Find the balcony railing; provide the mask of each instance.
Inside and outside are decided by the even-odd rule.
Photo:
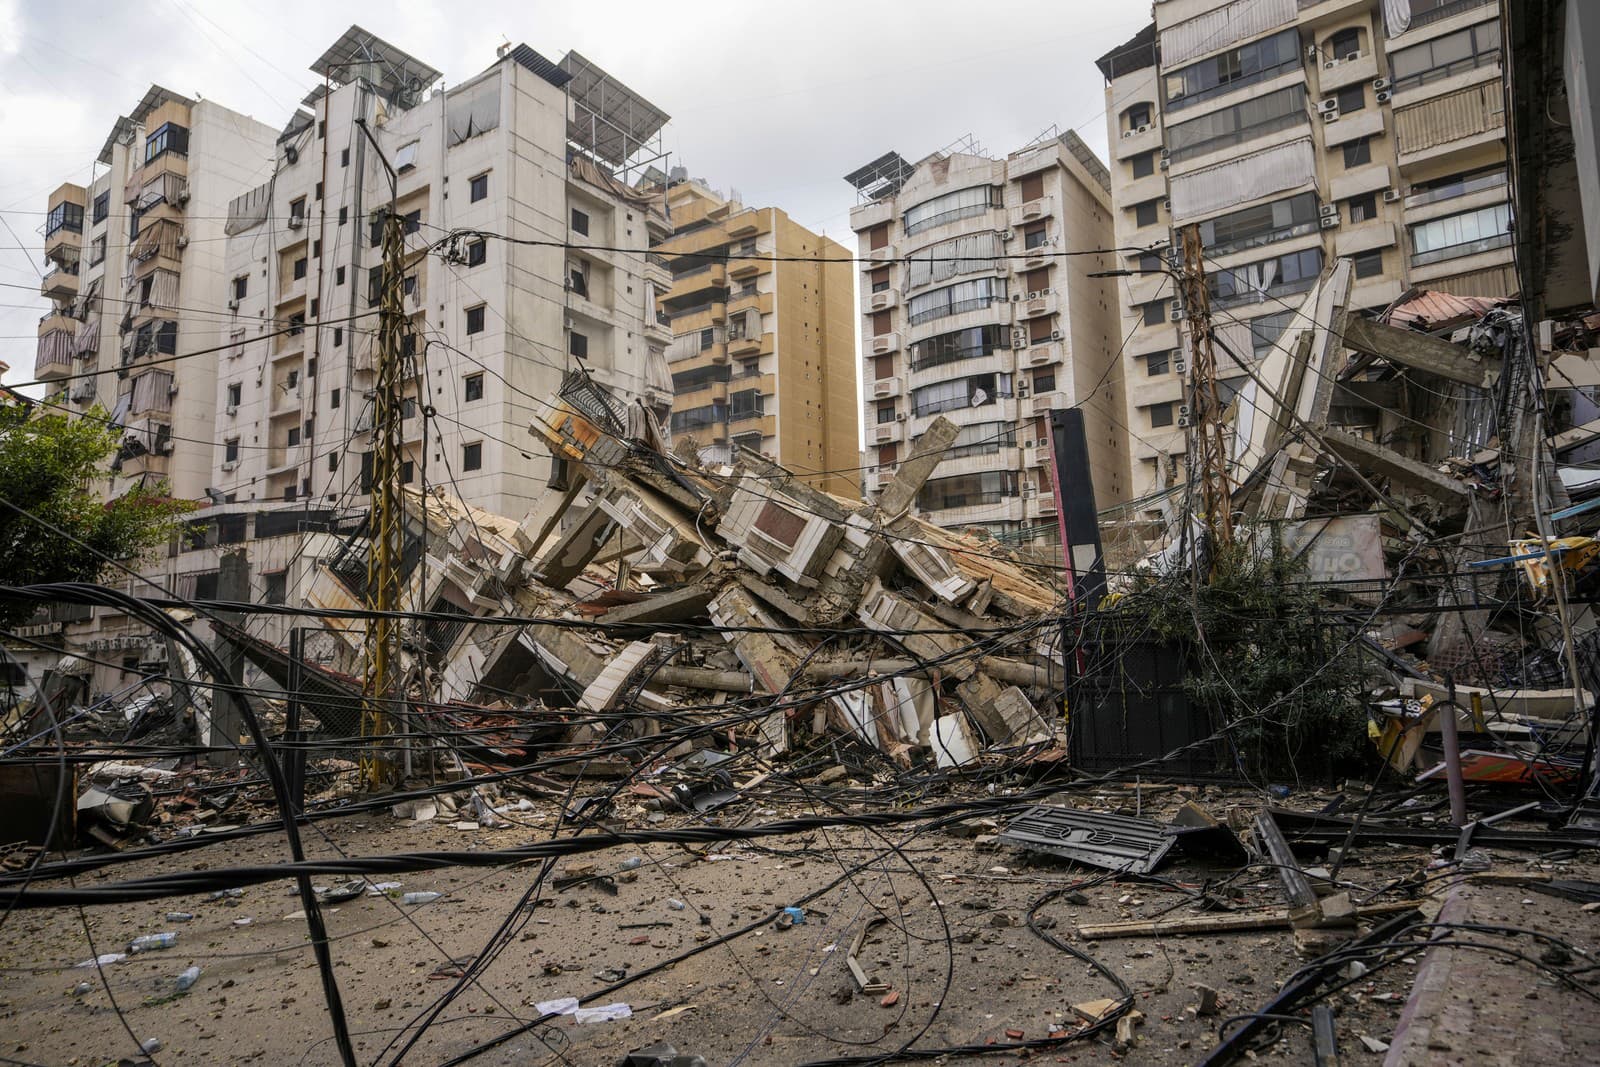
[[[1404,199],[1404,207],[1408,210],[1435,203],[1506,185],[1508,179],[1505,171],[1501,170],[1464,178],[1410,194]]]
[[[1513,239],[1512,233],[1501,233],[1457,244],[1431,249],[1425,252],[1413,254],[1411,261],[1413,266],[1420,266],[1468,256],[1509,246]]]
[[[1411,27],[1418,27],[1442,20],[1474,8],[1491,4],[1495,0],[1413,0],[1411,7]]]

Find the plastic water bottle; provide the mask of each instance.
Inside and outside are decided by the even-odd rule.
[[[169,912],[165,914],[165,920],[169,922],[188,922],[193,920],[194,916],[191,912]]]
[[[673,910],[681,911],[686,909],[686,903],[675,898],[671,898],[667,900],[667,906]]]
[[[144,1040],[140,1044],[141,1050],[148,1055],[153,1054],[162,1050],[163,1044],[159,1038],[152,1037]]]
[[[191,966],[179,974],[176,980],[176,989],[180,992],[186,991],[194,986],[201,974],[201,969],[197,966]]]
[[[619,865],[619,870],[625,871],[629,871],[637,869],[641,867],[643,862],[643,857],[630,857],[622,861]]]
[[[129,953],[136,953],[165,949],[175,946],[178,936],[176,932],[165,932],[156,934],[144,935],[136,938],[129,944]]]
[[[428,904],[441,898],[444,894],[440,892],[430,891],[406,892],[401,899],[402,904],[409,905],[415,905]]]

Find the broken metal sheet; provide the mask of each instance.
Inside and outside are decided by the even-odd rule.
[[[1125,873],[1149,874],[1160,866],[1176,843],[1173,835],[1161,824],[1138,818],[1038,804],[1017,816],[998,836],[999,842],[1028,850],[1042,851],[1094,866]]]

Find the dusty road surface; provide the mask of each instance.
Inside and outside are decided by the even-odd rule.
[[[1138,881],[974,838],[972,826],[929,830],[912,825],[879,833],[833,830],[701,849],[651,843],[557,861],[540,890],[519,909],[540,868],[453,868],[369,879],[403,883],[392,895],[363,895],[325,908],[338,982],[359,1062],[438,1065],[482,1047],[473,1064],[612,1064],[629,1051],[663,1040],[714,1065],[781,1064],[889,1054],[906,1044],[952,1050],[944,1062],[1186,1063],[1200,1060],[1226,1017],[1259,1011],[1283,980],[1305,963],[1288,928],[1086,940],[1078,924],[1282,906],[1282,890],[1272,869],[1183,858]],[[61,1066],[137,1060],[142,1042],[159,1041],[155,1064],[333,1064],[339,1061],[299,901],[288,880],[253,886],[220,901],[203,894],[145,903],[14,911],[0,932],[0,1062]],[[519,825],[492,830],[366,815],[324,822],[307,834],[308,853],[319,858],[507,847],[547,838],[558,817],[553,805],[518,814]],[[1380,1044],[1392,1040],[1423,955],[1401,951],[1330,995],[1343,1063],[1381,1063]],[[1441,901],[1448,879],[1428,876],[1428,851],[1373,844],[1352,855],[1340,878],[1376,899]],[[81,888],[178,871],[283,862],[282,836],[265,835],[80,875]],[[1502,922],[1551,932],[1586,952],[1594,946],[1600,918],[1576,902],[1514,889],[1495,898]],[[1542,1011],[1594,1012],[1594,970],[1566,985],[1529,963],[1486,961],[1505,997],[1539,999]],[[1124,1045],[1112,1027],[1057,1047],[979,1057],[970,1050],[1080,1031],[1078,1005],[1123,996],[1124,983],[1141,1018]],[[1312,1063],[1310,1029],[1286,1022],[1255,1044],[1256,1063]],[[1592,855],[1542,865],[1530,853],[1494,853],[1494,869],[1593,878]],[[590,1007],[626,1004],[630,1017],[580,1023],[570,1013],[516,1034],[542,1013],[536,1005],[571,997]],[[136,936],[176,930],[176,945],[96,967],[74,967],[96,953],[122,953]],[[1259,802],[1210,790],[1199,797],[1218,815]],[[689,825],[688,818],[637,812],[625,819],[634,829]],[[558,890],[556,878],[589,872],[615,876],[615,894],[593,881]],[[756,822],[802,812],[745,806],[727,821]],[[865,928],[858,964],[875,991],[858,989],[845,956]],[[1073,805],[1111,811],[1124,798],[1077,794]],[[402,892],[442,892],[433,903],[403,905]],[[188,991],[176,990],[176,976],[193,965],[202,972]],[[1544,947],[1525,938],[1504,942],[1538,959]],[[803,908],[803,922],[781,917],[783,907]]]

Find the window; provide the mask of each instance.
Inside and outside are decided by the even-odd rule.
[[[983,308],[995,302],[1006,300],[1007,286],[1005,278],[983,277],[913,296],[908,303],[909,323],[915,325],[942,317]]]
[[[1136,179],[1151,176],[1155,172],[1157,153],[1154,149],[1146,152],[1135,155],[1129,158],[1132,177]]]
[[[1160,200],[1153,199],[1134,205],[1135,222],[1138,227],[1145,227],[1157,224],[1159,220]]]
[[[877,405],[877,422],[879,425],[896,421],[896,404],[892,402]]]
[[[912,346],[911,357],[911,370],[918,370],[984,356],[1009,347],[1009,339],[1005,326],[989,325],[969,328],[931,337]]]
[[[231,438],[224,441],[224,462],[237,462],[239,458],[240,448],[239,449],[240,441],[238,438]]]
[[[292,278],[295,280],[300,280],[305,278],[307,273],[307,257],[300,257],[294,261],[292,269]]]
[[[999,452],[1003,448],[1016,447],[1016,432],[1013,426],[1001,422],[972,423],[962,427],[944,455],[945,459],[954,459],[966,456],[992,454]]]
[[[1427,181],[1413,182],[1405,199],[1405,207],[1410,208],[1422,206],[1504,185],[1508,179],[1504,165],[1497,165],[1492,167],[1468,172],[1455,174]]]
[[[569,269],[568,284],[570,289],[577,295],[584,298],[588,298],[589,292],[584,270],[581,265],[571,265]]]
[[[1173,403],[1168,402],[1160,404],[1150,405],[1148,409],[1151,428],[1161,428],[1173,425],[1174,421]]]
[[[264,601],[268,604],[285,604],[287,599],[287,575],[285,571],[263,574],[264,586]]]
[[[1351,257],[1354,271],[1354,277],[1358,279],[1379,276],[1383,273],[1383,261],[1381,248],[1359,253]]]
[[[421,226],[421,208],[402,214],[402,232],[407,235],[419,233]]]
[[[716,342],[716,332],[714,328],[705,328],[700,331],[700,350],[704,351],[712,347]]]
[[[335,268],[335,286],[341,286],[345,284],[346,276],[346,268],[342,265]]]
[[[1349,198],[1346,202],[1350,222],[1354,223],[1373,220],[1377,218],[1377,200],[1376,193],[1368,193],[1360,196]]]
[[[242,398],[242,383],[232,383],[227,386],[227,406],[236,408],[241,404]]]
[[[1315,194],[1308,192],[1272,202],[1238,210],[1200,224],[1202,242],[1209,256],[1218,256],[1314,232],[1318,227],[1318,207]]]
[[[1322,270],[1323,261],[1322,248],[1315,247],[1269,259],[1215,271],[1209,274],[1207,280],[1214,309],[1243,305],[1303,292],[1311,288]]]
[[[590,218],[587,213],[577,208],[571,209],[570,226],[571,230],[579,235],[588,236],[590,232]]]
[[[1371,163],[1370,137],[1363,137],[1347,143],[1343,147],[1343,162],[1346,170]]]
[[[1169,352],[1163,351],[1156,353],[1152,353],[1146,356],[1146,370],[1147,376],[1155,376],[1167,374],[1170,367]]]
[[[47,216],[45,234],[47,238],[61,230],[74,233],[82,233],[84,210],[82,205],[63,202],[51,209]],[[136,228],[131,236],[137,236]],[[135,225],[138,218],[135,214]]]
[[[1237,103],[1183,123],[1167,126],[1167,142],[1173,162],[1232,146],[1295,126],[1308,123],[1305,86],[1296,84]]]
[[[415,476],[415,470],[414,461],[408,460],[403,460],[401,466],[401,479],[403,484],[411,484]]]
[[[175,354],[178,327],[176,322],[161,322],[156,328],[154,336],[154,348],[157,353],[166,354]]]
[[[107,237],[104,233],[92,239],[90,251],[89,264],[93,266],[103,262],[106,256]]]
[[[486,262],[486,250],[487,244],[485,239],[478,239],[468,243],[466,251],[466,261],[468,267],[480,265]]]
[[[296,313],[288,317],[289,326],[287,332],[291,336],[296,336],[303,333],[305,321],[305,313]]]
[[[1142,325],[1149,327],[1164,325],[1167,320],[1167,301],[1163,299],[1156,299],[1139,306],[1141,317]]]
[[[951,192],[913,206],[905,212],[903,219],[904,232],[908,236],[955,221],[987,213],[991,208],[1001,206],[1002,196],[999,186],[979,185]]]
[[[1047,226],[1043,223],[1034,223],[1024,229],[1024,250],[1030,250],[1042,247],[1047,244]]]
[[[920,417],[958,409],[980,407],[995,403],[999,398],[1012,396],[1012,375],[1005,373],[991,373],[971,376],[937,383],[915,389],[911,397],[913,414]]]
[[[298,426],[290,426],[287,432],[286,445],[290,447],[294,447],[300,445],[301,435],[301,428]]]
[[[328,469],[331,473],[337,471],[338,467],[339,453],[336,451],[330,451],[327,456],[328,462]]]
[[[1512,241],[1510,205],[1503,203],[1451,216],[1430,220],[1410,227],[1413,266],[1425,265],[1507,246]]]
[[[241,275],[232,278],[232,296],[235,301],[241,301],[247,295],[248,289],[248,275]]]
[[[464,380],[464,399],[468,402],[482,400],[484,393],[484,377],[482,373],[475,373],[466,376]]]
[[[163,125],[147,137],[145,162],[149,163],[160,156],[170,152],[176,155],[186,156],[188,147],[188,129],[170,122]]]
[[[568,336],[569,344],[569,353],[578,358],[586,358],[588,354],[588,340],[587,336],[574,330],[569,332]]]
[[[1164,82],[1168,111],[1177,110],[1199,102],[1301,68],[1301,48],[1297,30],[1291,28],[1268,37],[1256,40],[1166,74]]]
[[[318,363],[317,358],[313,356],[307,360],[306,367],[306,376],[309,378],[314,378],[318,370]]]
[[[1157,252],[1144,252],[1137,256],[1135,268],[1139,273],[1164,273],[1166,265],[1161,254]],[[1030,289],[1037,287],[1030,285]]]
[[[98,224],[106,220],[109,215],[109,198],[110,194],[108,190],[97,195],[93,202],[92,223]]]
[[[917,502],[919,508],[929,511],[965,507],[995,505],[1018,495],[1019,478],[1016,471],[991,471],[929,480],[918,493]]]
[[[395,153],[394,162],[396,172],[402,174],[415,169],[417,155],[419,150],[420,142],[415,140],[399,146]]]
[[[340,163],[341,167],[348,167],[349,163],[350,151],[348,147],[341,150]]]
[[[1336,93],[1338,111],[1342,114],[1346,114],[1363,110],[1366,102],[1365,88],[1364,84],[1356,84],[1340,90]]]
[[[342,346],[343,338],[343,327],[334,327],[333,332],[333,337],[332,342],[334,347],[338,347]]]
[[[477,202],[484,199],[488,196],[488,173],[473,176],[469,181],[469,202]]]
[[[1248,324],[1252,337],[1252,348],[1254,356],[1259,358],[1276,345],[1284,330],[1297,314],[1294,310],[1285,310],[1251,319]]]
[[[1498,21],[1489,21],[1441,36],[1415,46],[1391,51],[1389,57],[1393,86],[1396,91],[1425,84],[1478,68],[1498,61],[1500,57],[1500,29]]]
[[[761,417],[764,413],[763,397],[757,389],[746,389],[733,392],[729,395],[729,421],[742,420]]]
[[[1152,121],[1152,108],[1150,103],[1143,102],[1132,105],[1124,111],[1124,130],[1136,130],[1141,127],[1150,125]]]
[[[330,396],[330,409],[336,410],[340,408],[341,404],[341,388],[332,388]]]
[[[1036,394],[1054,391],[1056,384],[1055,375],[1053,371],[1035,371],[1033,377],[1033,389]]]
[[[307,418],[304,423],[303,435],[306,440],[310,441],[314,439],[314,419]]]
[[[292,220],[297,219],[303,221],[305,217],[306,201],[306,197],[300,197],[291,201],[289,205],[289,216]]]
[[[1358,28],[1350,27],[1336,32],[1327,42],[1325,60],[1344,60],[1360,54],[1360,32]]]
[[[462,464],[463,470],[472,471],[482,469],[482,442],[475,442],[463,445]]]
[[[485,325],[485,305],[479,305],[474,307],[466,309],[466,333],[470,335],[483,332]]]
[[[348,206],[340,206],[338,213],[338,225],[345,225],[348,220]]]

